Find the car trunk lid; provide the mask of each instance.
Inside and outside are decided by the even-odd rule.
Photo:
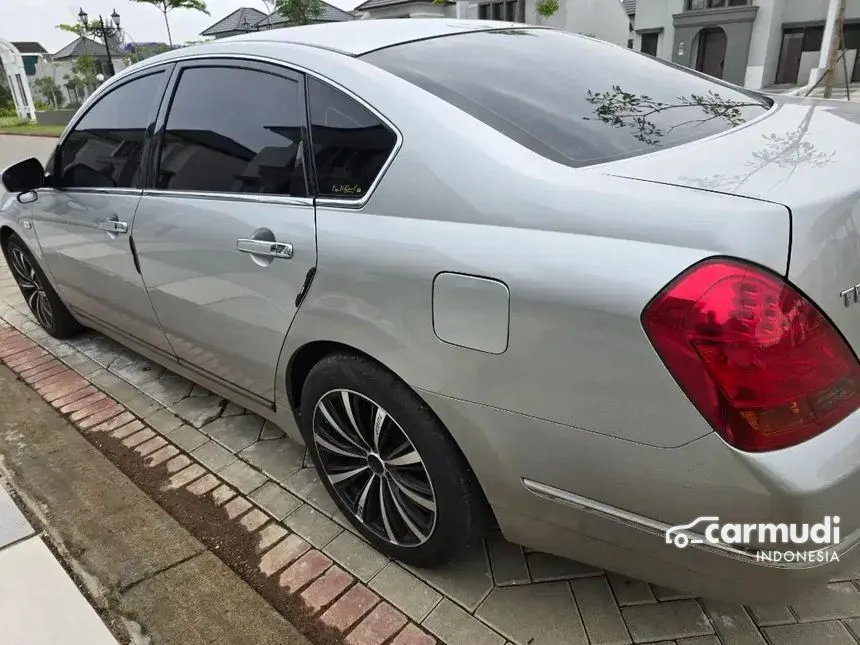
[[[822,101],[781,96],[766,115],[719,135],[651,154],[606,164],[599,167],[602,172],[634,179],[682,186],[782,204],[791,212],[792,235],[787,277],[829,316],[857,353],[860,348],[860,285],[855,295],[854,286],[860,282],[860,106],[843,101]]]

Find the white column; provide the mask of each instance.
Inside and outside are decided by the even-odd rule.
[[[810,85],[817,83],[823,76],[828,68],[834,45],[835,47],[834,37],[841,0],[830,0],[828,10],[822,41],[822,47],[819,62],[819,66],[811,71],[809,82]]]

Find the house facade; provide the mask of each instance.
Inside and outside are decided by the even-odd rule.
[[[633,49],[701,71],[733,83],[755,89],[777,86],[802,86],[816,82],[827,68],[829,35],[835,22],[836,0],[636,0]],[[838,65],[834,78],[836,83],[845,83],[846,77],[853,82],[860,82],[860,60],[857,55],[860,44],[860,0],[846,0],[844,35],[847,65]]]
[[[557,27],[576,33],[590,35],[626,47],[630,36],[630,20],[622,3],[617,0],[559,0],[559,10],[548,18],[540,15],[536,10],[537,0],[482,0],[466,2],[461,0],[437,4],[429,0],[368,0],[354,9],[370,19],[390,18],[462,18],[508,21]]]

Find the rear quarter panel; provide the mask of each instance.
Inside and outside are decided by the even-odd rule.
[[[608,176],[597,167],[577,170],[549,162],[434,97],[356,59],[315,67],[364,98],[403,132],[403,146],[368,204],[362,209],[317,207],[319,261],[317,275],[286,340],[285,357],[315,339],[348,344],[374,357],[418,389],[557,422],[566,426],[660,447],[681,446],[712,431],[687,400],[652,349],[641,328],[640,313],[649,300],[681,270],[709,255],[724,254],[746,257],[785,274],[789,240],[788,212],[783,207],[755,200]],[[490,354],[443,343],[434,334],[432,315],[432,279],[443,270],[487,277],[505,282],[510,292],[509,344],[504,354]]]

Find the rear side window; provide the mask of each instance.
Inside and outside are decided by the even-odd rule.
[[[356,199],[361,198],[370,188],[396,145],[396,135],[371,112],[346,94],[314,78],[307,77],[308,97],[311,126],[311,138],[317,175],[318,195],[325,197]]]
[[[691,141],[731,129],[765,112],[771,106],[770,100],[703,75],[600,41],[552,29],[525,28],[474,32],[408,43],[371,52],[361,58],[438,96],[533,151],[561,164],[578,167],[631,156]]]

